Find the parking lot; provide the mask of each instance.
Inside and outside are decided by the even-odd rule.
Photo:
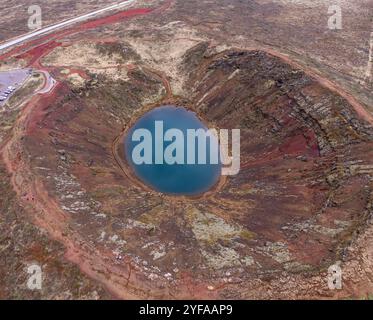
[[[25,81],[32,73],[32,69],[18,69],[16,70],[7,71],[3,72],[0,72],[0,107],[4,106],[6,102],[14,93]]]

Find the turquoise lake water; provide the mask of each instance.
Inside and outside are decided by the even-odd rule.
[[[140,180],[157,191],[168,194],[181,195],[197,195],[205,192],[212,188],[218,181],[221,175],[221,165],[219,160],[217,164],[211,164],[210,153],[210,140],[207,138],[207,149],[206,164],[198,164],[198,144],[196,139],[194,151],[196,156],[196,164],[187,164],[187,129],[199,129],[208,130],[205,126],[198,118],[195,114],[182,107],[168,106],[162,106],[152,110],[139,119],[129,131],[124,139],[124,147],[126,159]],[[137,141],[133,141],[134,134],[139,129],[146,129],[151,133],[152,137],[150,150],[152,155],[152,159],[151,163],[143,164],[137,164],[134,156],[136,148],[139,150],[139,145],[147,138],[143,137]],[[179,129],[184,135],[184,139],[182,144],[178,143],[182,140],[174,138],[172,141],[163,141],[163,145],[156,145],[155,132],[156,121],[163,121],[163,132],[166,133],[168,129]],[[180,164],[168,164],[164,159],[164,154],[160,152],[172,144],[177,145],[184,150],[184,163]],[[156,164],[156,147],[158,151],[158,162],[160,153],[162,155],[163,164]],[[145,151],[150,148],[145,148],[140,154],[144,157]],[[171,155],[176,155],[177,151],[174,151]]]

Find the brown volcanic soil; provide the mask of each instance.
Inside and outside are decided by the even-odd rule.
[[[8,115],[11,126],[3,135],[2,160],[10,174],[7,185],[12,184],[17,194],[10,197],[24,209],[26,220],[48,232],[50,247],[58,240],[66,249],[66,257],[99,285],[94,290],[91,280],[80,274],[83,290],[97,291],[94,297],[105,298],[101,284],[116,298],[332,298],[365,295],[372,292],[372,227],[372,117],[355,98],[312,70],[275,51],[261,46],[261,50],[227,49],[218,41],[202,41],[206,38],[220,36],[195,31],[206,29],[205,25],[189,27],[176,23],[175,31],[169,23],[177,16],[181,19],[188,11],[187,4],[167,2],[163,8],[169,14],[149,13],[154,19],[164,20],[168,24],[143,31],[134,21],[126,32],[125,41],[116,37],[118,25],[99,29],[104,36],[97,39],[94,32],[76,35],[78,28],[42,40],[31,51],[25,46],[14,53],[34,66],[48,69],[60,83],[51,94],[33,97],[18,115]],[[121,134],[142,114],[151,108],[164,103],[173,103],[191,108],[206,122],[215,127],[241,129],[241,172],[225,180],[220,187],[199,198],[169,197],[145,188],[127,171],[118,151]],[[326,269],[338,260],[342,261],[344,288],[341,292],[327,289]],[[26,296],[8,282],[3,297]],[[61,287],[70,289],[77,281],[61,276]],[[50,249],[50,259],[60,261],[61,249]],[[52,299],[55,289],[50,287],[40,296]],[[21,232],[26,238],[41,242],[37,235]],[[267,9],[270,17],[274,6],[269,5]],[[76,47],[81,48],[81,56],[77,56]],[[189,18],[198,20],[198,14]],[[19,259],[27,255],[27,249]]]

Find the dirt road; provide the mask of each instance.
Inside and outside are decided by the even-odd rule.
[[[44,35],[53,31],[56,31],[65,27],[71,25],[75,23],[84,21],[91,18],[103,13],[125,7],[134,3],[137,0],[127,0],[114,5],[97,10],[90,13],[86,14],[52,25],[13,39],[2,44],[0,44],[0,51],[9,49],[14,46],[37,37],[41,35]]]

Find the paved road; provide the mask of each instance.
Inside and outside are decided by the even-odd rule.
[[[46,27],[17,38],[6,42],[0,45],[0,51],[4,50],[21,43],[25,41],[44,34],[54,31],[72,24],[86,20],[92,17],[110,10],[118,9],[129,5],[135,2],[137,0],[126,0],[128,1],[123,1],[117,4],[106,7],[102,9],[97,10],[90,13],[79,16],[75,18],[70,19],[57,24]]]

